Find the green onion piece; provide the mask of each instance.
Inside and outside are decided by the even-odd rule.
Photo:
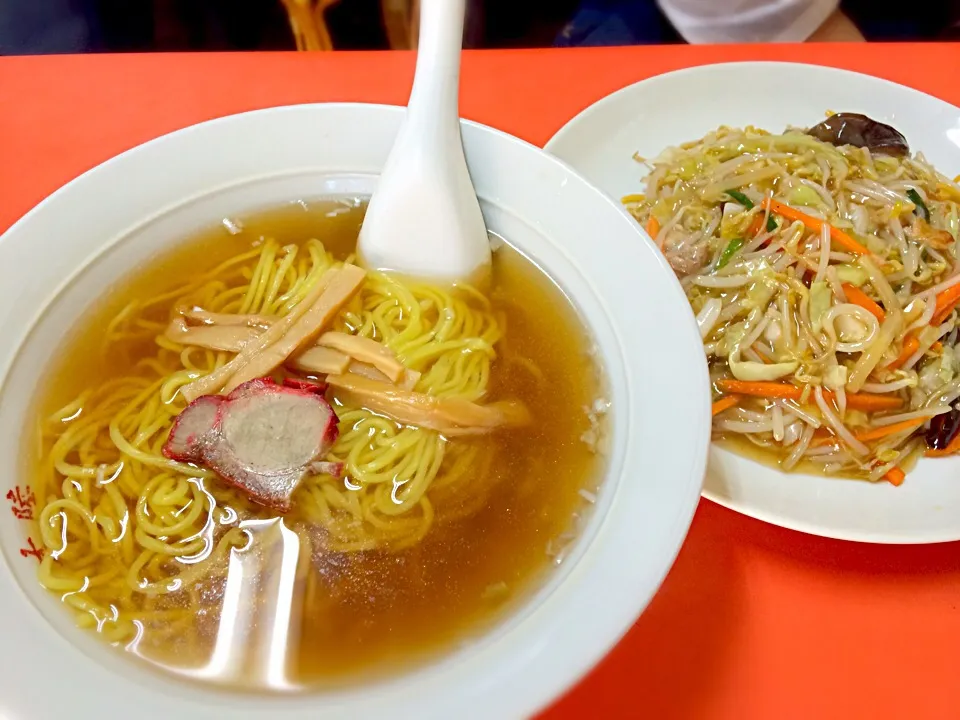
[[[915,189],[911,188],[906,191],[907,196],[916,207],[917,214],[922,217],[925,221],[929,222],[930,218],[930,211],[919,194]]]
[[[742,205],[748,210],[753,208],[754,204],[747,196],[740,192],[735,190],[730,190],[725,193],[738,203]]]
[[[717,264],[717,269],[723,268],[730,260],[733,256],[744,244],[743,238],[733,238],[724,249],[721,254]]]
[[[774,232],[778,227],[777,223],[772,214],[769,214],[767,218],[766,227],[767,232]]]

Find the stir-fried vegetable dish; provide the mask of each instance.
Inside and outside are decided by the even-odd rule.
[[[906,140],[896,129],[859,114],[838,113],[811,129],[772,134],[757,128],[720,128],[701,139],[666,151],[648,164],[645,192],[622,200],[660,248],[679,277],[698,320],[714,388],[714,438],[771,453],[783,468],[900,484],[918,456],[960,453],[960,269],[956,246],[960,224],[960,188],[919,154],[911,154]]]

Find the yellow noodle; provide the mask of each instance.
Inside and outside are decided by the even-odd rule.
[[[145,630],[172,638],[195,625],[204,602],[198,584],[224,577],[229,553],[251,541],[238,522],[270,515],[205,469],[168,459],[160,453],[174,418],[184,407],[179,388],[227,363],[231,354],[181,345],[164,337],[165,319],[182,307],[199,307],[212,312],[286,315],[330,267],[338,264],[317,239],[295,247],[268,241],[161,295],[127,304],[110,322],[104,334],[103,353],[130,353],[154,336],[155,354],[138,360],[132,372],[89,389],[43,421],[44,470],[36,485],[39,534],[47,553],[39,567],[40,581],[76,612],[78,625],[97,629],[114,642],[138,642]],[[494,448],[481,440],[448,440],[434,431],[402,426],[361,408],[338,407],[341,434],[328,459],[346,462],[347,481],[320,474],[306,477],[297,492],[286,525],[296,528],[321,527],[323,547],[336,552],[397,551],[421,541],[437,518],[436,505],[443,507],[443,519],[454,519],[482,506],[492,484],[484,482]],[[484,398],[503,325],[482,293],[469,286],[446,290],[372,273],[335,322],[335,329],[376,339],[391,348],[406,367],[422,373],[416,389],[430,394],[476,401]],[[298,575],[306,573],[316,537],[301,531],[302,555]],[[307,579],[307,592],[317,594],[316,583]]]

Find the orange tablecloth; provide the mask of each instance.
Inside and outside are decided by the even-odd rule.
[[[960,718],[960,543],[923,547],[887,547],[851,544],[807,536],[759,523],[703,500],[678,561],[646,613],[604,662],[544,716],[548,720],[567,718],[745,719]],[[0,58],[0,231],[61,184],[111,156],[163,133],[210,118],[265,106],[322,101],[404,102],[413,75],[411,54],[329,54],[116,56]],[[866,72],[913,86],[960,106],[960,45],[859,46],[688,47],[468,53],[464,60],[462,114],[541,145],[582,107],[626,84],[675,68],[721,61],[763,59],[815,62]]]

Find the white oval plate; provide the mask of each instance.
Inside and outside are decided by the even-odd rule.
[[[752,124],[772,131],[820,122],[827,110],[861,112],[894,126],[906,136],[912,149],[922,151],[942,172],[952,177],[960,172],[960,109],[911,88],[857,73],[810,65],[764,62],[746,62],[697,67],[670,73],[631,85],[595,103],[568,122],[544,148],[566,162],[615,199],[638,191],[646,169],[631,156],[653,157],[667,147],[698,138],[720,125],[741,126]],[[713,446],[703,495],[722,505],[773,524],[828,537],[869,542],[907,544],[960,540],[960,460],[922,460],[901,487],[783,473]]]
[[[22,553],[24,529],[6,507],[0,515],[0,615],[5,621],[0,649],[0,718],[119,717],[122,708],[135,708],[138,719],[316,720],[338,718],[500,719],[530,716],[580,677],[614,645],[651,599],[676,556],[698,503],[709,439],[708,380],[695,325],[680,288],[656,247],[637,237],[634,224],[603,194],[560,162],[531,145],[487,127],[464,122],[462,131],[467,157],[488,225],[540,265],[565,291],[589,327],[606,368],[613,405],[611,453],[595,509],[567,560],[509,617],[480,638],[471,637],[432,663],[381,681],[291,696],[229,692],[153,672],[76,627],[58,599],[38,586],[35,559]],[[213,221],[301,197],[371,192],[403,118],[402,108],[372,105],[326,104],[274,108],[219,119],[164,136],[106,162],[52,194],[0,238],[0,498],[19,484],[17,458],[34,391],[47,360],[84,309],[124,273]],[[696,391],[678,399],[660,378],[664,365],[646,350],[651,343],[680,349],[670,366]],[[596,253],[589,239],[599,232],[616,252]],[[639,315],[633,309],[657,304],[661,312]]]

